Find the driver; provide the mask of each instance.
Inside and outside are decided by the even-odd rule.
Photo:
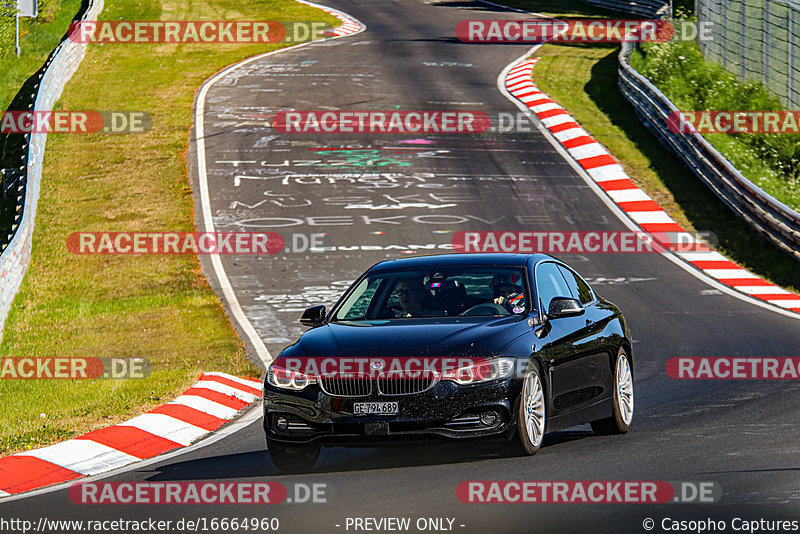
[[[493,277],[491,284],[494,297],[493,302],[503,306],[513,313],[521,313],[525,307],[525,301],[524,292],[521,286],[516,284],[519,282],[519,275],[498,274]]]
[[[412,317],[427,309],[426,303],[426,299],[429,295],[421,279],[417,278],[405,278],[399,280],[395,288],[395,293],[398,298],[400,306],[400,310],[396,310],[395,317]]]

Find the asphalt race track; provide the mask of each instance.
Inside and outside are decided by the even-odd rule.
[[[285,485],[325,483],[328,503],[263,506],[83,506],[72,503],[65,488],[7,502],[0,509],[7,517],[99,518],[278,517],[282,532],[344,533],[347,517],[452,517],[455,532],[644,532],[643,519],[654,518],[659,533],[661,518],[796,519],[800,514],[800,391],[793,381],[675,381],[665,375],[666,360],[678,356],[800,356],[800,321],[725,294],[659,254],[590,254],[560,256],[586,277],[598,293],[622,307],[632,331],[637,408],[629,435],[596,438],[587,426],[549,436],[535,457],[511,457],[484,447],[449,444],[360,449],[326,448],[313,472],[291,476],[280,475],[267,456],[260,419],[214,443],[105,478],[112,481],[277,481]],[[516,113],[519,109],[498,90],[497,78],[506,66],[529,50],[528,45],[466,44],[456,39],[456,23],[467,18],[515,18],[521,16],[473,1],[369,0],[330,0],[326,4],[356,17],[368,27],[364,32],[267,56],[230,71],[208,87],[204,99],[204,140],[211,213],[216,231],[263,231],[322,236],[325,252],[286,252],[270,256],[224,256],[221,260],[241,308],[273,357],[301,333],[300,312],[313,304],[332,304],[353,279],[371,265],[386,258],[448,251],[454,232],[464,230],[608,231],[628,230],[541,133],[427,134],[420,135],[280,134],[268,126],[273,115],[285,110],[461,110]],[[463,504],[456,499],[455,487],[464,480],[634,480],[715,482],[723,491],[717,503],[640,505],[528,504]],[[204,226],[198,189],[197,153],[195,144],[188,157],[201,230]],[[219,290],[211,263],[203,258],[205,271]]]

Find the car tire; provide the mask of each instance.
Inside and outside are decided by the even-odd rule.
[[[320,454],[321,449],[321,445],[290,445],[275,441],[267,438],[267,445],[270,458],[275,466],[283,472],[294,473],[310,470],[316,462]]]
[[[591,426],[595,434],[604,435],[623,434],[629,430],[633,415],[634,405],[634,395],[632,371],[629,358],[624,347],[620,347],[614,367],[613,415],[609,418],[592,422]]]
[[[546,402],[543,382],[538,366],[532,362],[527,368],[523,382],[519,400],[519,407],[517,413],[517,430],[518,444],[523,454],[532,455],[538,451],[543,441],[546,419]]]

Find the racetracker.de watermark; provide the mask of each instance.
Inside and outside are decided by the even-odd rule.
[[[534,19],[530,20],[461,20],[456,27],[456,34],[459,40],[466,43],[535,43],[542,42],[573,43],[642,42],[666,42],[673,38],[675,31],[671,22],[663,20],[616,20],[594,19]]]
[[[291,22],[269,21],[79,21],[71,24],[67,35],[73,42],[82,43],[127,44],[159,44],[168,43],[191,44],[221,44],[286,43],[308,42],[329,35],[332,27],[323,21],[295,21]]]
[[[296,233],[284,235],[274,232],[76,232],[70,235],[67,240],[67,247],[73,254],[149,254],[154,255],[169,254],[271,255],[284,253],[324,252],[331,244],[330,236],[326,234],[300,234]]]
[[[667,375],[672,379],[683,380],[800,380],[800,357],[675,357],[667,361],[666,366]]]
[[[4,111],[0,117],[0,134],[40,134],[54,133],[77,134],[108,133],[118,134],[127,133],[146,133],[152,128],[152,118],[148,113],[139,111],[40,111]]]
[[[452,246],[455,251],[466,253],[536,253],[559,254],[612,253],[662,253],[668,250],[677,252],[706,251],[713,250],[708,243],[717,241],[712,233],[666,232],[656,233],[621,231],[571,231],[567,232],[541,231],[459,231],[452,236]]]
[[[272,119],[272,126],[278,133],[295,134],[400,134],[511,134],[538,132],[540,122],[533,115],[524,112],[445,110],[404,110],[382,111],[356,110],[321,111],[287,111],[277,112]],[[736,123],[730,123],[731,112],[692,112],[682,112],[687,118],[683,118],[675,112],[670,117],[668,124],[674,132],[691,132],[696,130],[702,133],[749,133],[744,130],[740,132],[732,129],[735,124],[741,124],[742,117],[734,116]],[[747,119],[754,125],[767,124],[774,132],[790,133],[791,116],[782,122],[776,123],[778,113],[769,112],[773,115],[764,115],[764,122],[756,118]],[[734,112],[744,114],[763,113],[767,112]]]
[[[652,503],[664,503],[673,501],[674,491],[672,485],[665,481],[463,481],[456,487],[456,496],[462,503],[629,503],[633,504]]]
[[[278,379],[292,380],[297,378],[312,379],[321,377],[354,378],[369,378],[408,379],[437,377],[445,379],[481,380],[496,376],[509,376],[514,372],[522,374],[527,366],[527,361],[522,360],[516,361],[503,361],[473,357],[357,357],[345,358],[307,357],[287,357],[281,359],[270,368],[270,373]],[[502,370],[498,365],[502,362]]]
[[[667,126],[673,133],[728,134],[800,134],[800,111],[731,111],[693,110],[691,111],[674,111],[667,117]]]
[[[199,482],[82,482],[71,485],[68,492],[72,503],[84,505],[117,505],[126,504],[149,505],[177,505],[278,504],[286,502],[301,504],[327,502],[327,483],[294,483],[287,486],[277,482],[223,482],[201,481]]]
[[[620,504],[677,503],[712,503],[721,500],[723,491],[720,484],[712,481],[607,481],[462,481],[456,488],[456,496],[462,503],[546,503],[579,504],[597,503]]]
[[[493,125],[488,113],[481,111],[417,110],[397,110],[387,111],[342,110],[338,111],[282,111],[276,114],[273,120],[273,128],[283,134],[302,133],[376,133],[389,134],[434,133],[473,134],[488,131]]]
[[[145,358],[88,357],[9,357],[0,359],[0,379],[7,380],[40,380],[63,379],[73,380],[96,379],[132,379],[145,378],[150,375],[151,369],[150,361]]]

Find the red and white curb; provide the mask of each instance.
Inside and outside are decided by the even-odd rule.
[[[173,401],[123,423],[91,432],[79,437],[50,446],[0,458],[0,499],[51,485],[106,472],[185,447],[216,430],[236,416],[262,395],[262,383],[221,373],[204,373],[198,382]],[[303,0],[296,1],[320,9],[340,20],[342,24],[332,30],[330,39],[357,34],[365,30],[365,25],[341,11]],[[240,66],[277,52],[284,52],[287,48],[254,57],[235,66]],[[259,354],[264,360],[271,359],[265,348]],[[227,69],[222,73],[218,73],[214,80],[231,70]]]
[[[365,25],[341,11],[325,6],[301,0],[296,1],[319,9],[339,19],[343,23],[332,30],[331,35],[334,37],[341,37],[355,34],[367,29]]]
[[[277,54],[281,54],[307,46],[314,46],[319,43],[356,34],[366,30],[366,25],[344,12],[305,0],[295,0],[301,3],[325,11],[340,20],[344,24],[334,29],[333,35],[320,40],[307,41],[296,45],[260,54],[227,67],[206,81],[199,89],[195,99],[194,122],[195,128],[194,141],[196,150],[197,182],[199,193],[198,205],[204,231],[212,233],[216,230],[212,213],[207,171],[205,140],[205,122],[206,98],[211,87],[226,76],[238,69]],[[257,331],[244,312],[229,279],[219,255],[211,255],[209,259],[218,282],[222,300],[228,305],[232,317],[241,329],[265,368],[272,362],[273,358]]]
[[[196,383],[173,401],[120,424],[87,433],[79,437],[53,445],[0,458],[0,498],[85,476],[97,475],[189,445],[224,425],[262,395],[262,383],[221,373],[204,373]]]
[[[738,265],[719,253],[700,243],[668,215],[660,205],[634,184],[619,164],[604,147],[593,138],[559,105],[538,89],[532,81],[532,71],[539,58],[519,60],[508,72],[505,79],[505,87],[508,92],[528,107],[591,178],[626,215],[644,231],[653,234],[666,233],[677,240],[680,236],[682,244],[698,243],[700,251],[684,252],[674,252],[679,258],[725,285],[749,296],[790,311],[800,313],[800,296],[783,289],[761,278]]]

